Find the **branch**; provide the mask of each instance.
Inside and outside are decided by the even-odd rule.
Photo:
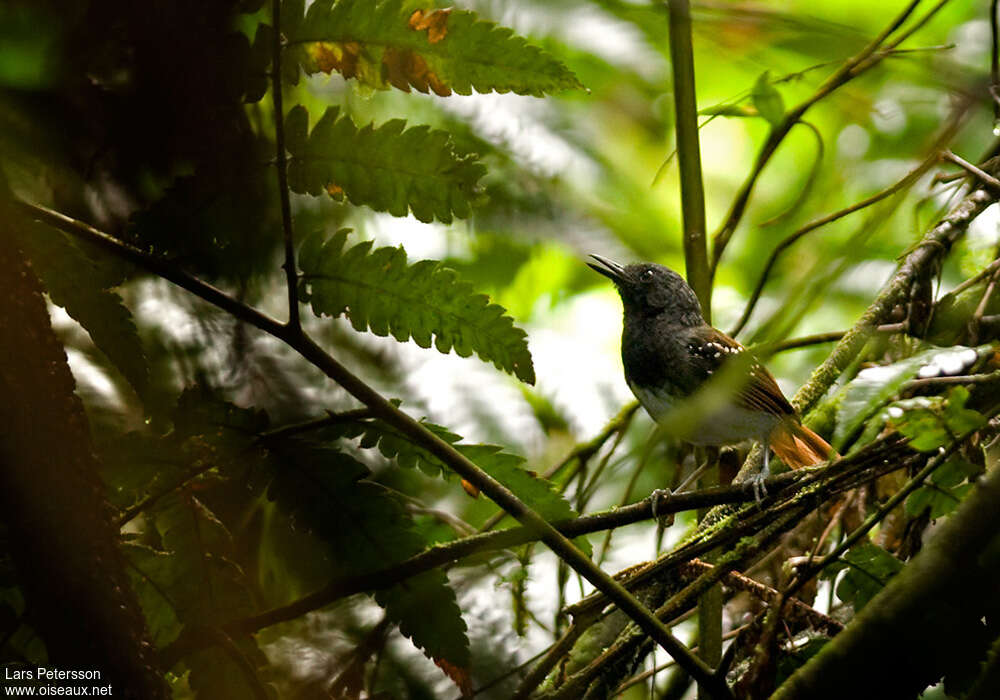
[[[979,179],[980,182],[993,190],[994,194],[1000,194],[1000,180],[967,161],[949,150],[947,150],[941,155],[947,160],[957,165],[965,170],[971,175]]]
[[[790,510],[761,531],[757,537],[745,539],[732,551],[721,557],[719,565],[712,567],[657,609],[655,614],[665,622],[676,622],[676,618],[694,605],[699,597],[715,585],[730,570],[738,566],[741,561],[754,555],[766,547],[779,535],[797,522],[801,511],[806,512],[802,505],[797,509]],[[581,696],[583,690],[598,678],[619,668],[622,661],[634,652],[639,635],[636,631],[625,630],[616,641],[587,666],[569,678],[559,691],[552,695],[551,700],[565,700]],[[601,683],[609,686],[608,679],[604,678]],[[619,685],[616,678],[613,685]]]
[[[816,155],[805,182],[793,203],[786,209],[759,224],[761,228],[771,226],[794,214],[806,201],[820,173],[825,151],[825,146],[822,135],[818,128],[810,122],[800,120],[798,124],[807,127],[816,139],[817,145]]]
[[[704,194],[698,128],[698,112],[696,95],[689,0],[668,0],[670,50],[673,75],[676,139],[679,165],[683,222],[683,240],[686,266],[687,280],[701,303],[702,311],[707,322],[711,322],[711,274],[708,261]]]
[[[777,603],[782,596],[781,592],[738,572],[732,571],[725,574],[722,578],[723,583],[731,588],[748,592],[765,603],[772,604]],[[814,628],[823,629],[832,636],[842,630],[844,626],[841,622],[821,613],[795,597],[787,601],[791,608],[794,615],[807,622]],[[680,567],[680,574],[687,578],[692,578],[713,568],[712,564],[696,559]]]
[[[272,0],[273,41],[272,46],[272,92],[275,126],[276,162],[284,244],[284,268],[286,276],[289,312],[288,325],[293,328],[298,328],[300,324],[297,283],[297,270],[295,262],[294,239],[291,216],[289,191],[287,181],[287,166],[284,133],[284,118],[282,84],[282,39],[280,23],[281,15],[281,0]]]
[[[511,491],[473,463],[451,445],[395,406],[327,353],[297,326],[283,324],[240,302],[214,287],[160,259],[82,223],[41,206],[19,201],[19,205],[33,216],[175,283],[199,297],[283,341],[367,407],[374,417],[382,419],[416,444],[428,450],[527,527],[535,531],[554,553],[598,589],[605,593],[691,675],[720,698],[732,697],[725,682],[714,677],[711,669],[689,652],[641,602],[604,572],[539,514],[527,506]]]
[[[818,487],[823,499],[842,490],[844,483],[860,479],[859,474],[870,470],[869,480],[888,472],[909,466],[909,462],[902,458],[908,450],[904,440],[895,434],[890,434],[827,466],[798,469],[778,476],[796,475],[794,491],[788,500],[780,501],[773,491],[761,505],[755,504],[737,512],[730,512],[724,518],[709,525],[701,525],[698,533],[670,552],[662,555],[654,562],[628,569],[624,585],[632,591],[648,581],[660,579],[676,567],[716,548],[729,546],[740,538],[757,533],[790,508],[796,508],[795,495],[821,481],[827,481]],[[605,607],[610,601],[600,593],[596,592],[567,608],[567,612],[574,616]]]

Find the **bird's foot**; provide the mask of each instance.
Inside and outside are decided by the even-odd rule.
[[[666,521],[670,521],[663,524],[667,525],[672,524],[674,513],[665,513],[661,516],[660,510],[664,507],[665,503],[672,497],[672,492],[667,489],[656,489],[650,494],[651,504],[651,511],[654,518],[660,521],[661,517]]]
[[[761,503],[762,499],[768,495],[765,483],[769,475],[769,470],[765,466],[762,470],[748,479],[752,486],[754,497],[757,504]]]

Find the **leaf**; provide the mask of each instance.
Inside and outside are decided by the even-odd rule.
[[[758,78],[751,92],[751,98],[754,106],[759,114],[773,126],[780,124],[784,117],[785,112],[784,103],[781,95],[775,87],[770,83],[769,71],[765,71]]]
[[[26,235],[19,237],[52,302],[63,309],[87,331],[95,345],[124,377],[140,398],[145,397],[149,374],[146,357],[131,314],[118,294],[110,289],[125,280],[122,268],[114,264],[106,264],[103,258],[92,257],[66,235],[39,225],[27,226]]]
[[[478,466],[509,489],[522,501],[549,521],[569,519],[577,515],[569,503],[556,489],[553,483],[523,468],[524,458],[505,452],[500,446],[477,444],[459,445],[462,437],[440,426],[424,421],[423,425],[450,444]],[[450,476],[451,470],[435,456],[380,420],[365,421],[351,424],[337,424],[317,433],[325,439],[360,438],[361,448],[377,448],[386,457],[394,460],[403,468],[417,467],[431,476]],[[574,541],[589,557],[591,550],[589,542],[582,537]]]
[[[303,272],[304,300],[310,301],[316,315],[347,316],[356,330],[369,329],[378,336],[391,335],[402,343],[412,337],[420,347],[429,348],[432,342],[440,352],[447,353],[452,349],[463,358],[475,353],[482,359],[530,384],[536,379],[524,331],[516,327],[500,306],[490,303],[488,297],[474,292],[470,284],[458,279],[456,273],[435,261],[425,260],[409,266],[403,248],[384,247],[373,250],[371,241],[363,242],[345,250],[346,231],[341,230],[320,247],[315,240],[307,240],[303,247],[312,251],[300,263]]]
[[[862,371],[846,388],[843,398],[838,408],[837,423],[833,438],[834,446],[840,450],[860,427],[899,392],[905,382],[920,374],[924,376],[936,376],[935,372],[945,369],[951,375],[956,367],[961,370],[967,360],[975,360],[985,348],[976,349],[956,346],[948,349],[931,348],[891,365],[870,368]]]
[[[125,542],[122,546],[123,552],[128,563],[127,570],[140,603],[154,645],[158,648],[162,648],[177,638],[181,628],[181,623],[174,603],[161,585],[174,579],[171,570],[173,559],[171,554],[134,542]]]
[[[524,461],[522,457],[504,452],[499,447],[491,445],[455,445],[460,452],[513,492],[525,503],[547,520],[552,521],[562,520],[574,517],[576,513],[562,495],[556,492],[552,483],[523,468]]]
[[[210,624],[214,622],[226,622],[255,612],[250,592],[243,570],[236,564],[232,537],[227,528],[207,506],[192,494],[182,491],[166,495],[156,505],[153,511],[155,525],[166,551],[172,555],[170,570],[171,580],[164,582],[163,589],[168,592],[175,604],[179,617],[187,624]]]
[[[366,467],[344,453],[300,440],[289,440],[275,448],[271,462],[272,480],[267,495],[299,522],[309,528],[331,548],[331,559],[342,575],[357,575],[382,568],[422,552],[427,544],[414,527],[410,517],[396,497],[380,485],[365,479],[369,473]],[[461,667],[467,666],[470,660],[466,629],[455,595],[442,571],[433,570],[374,593],[376,601],[385,608],[389,619],[399,625],[401,632],[430,657]]]
[[[890,578],[903,568],[903,563],[887,551],[869,542],[858,545],[847,552],[836,566],[827,568],[825,576],[830,577],[845,568],[846,572],[837,586],[836,593],[841,600],[854,606],[856,611],[860,610],[883,588]]]
[[[365,85],[378,89],[396,88],[440,95],[496,92],[538,96],[562,90],[584,88],[576,76],[555,58],[504,27],[480,19],[471,11],[455,9],[413,9],[414,3],[401,0],[318,0],[310,6],[301,22],[284,27],[289,39],[289,63],[298,62],[307,74],[336,71]]]
[[[418,468],[429,476],[435,477],[442,476],[446,478],[452,475],[451,470],[437,457],[422,447],[414,444],[410,439],[382,421],[378,420],[345,423],[326,429],[322,433],[326,439],[343,437],[352,438],[360,438],[360,447],[367,449],[377,448],[385,458],[394,460],[401,468]],[[421,420],[422,425],[449,443],[455,443],[461,440],[461,436],[453,433],[443,427]]]
[[[348,116],[340,116],[339,107],[328,108],[309,135],[305,136],[308,118],[305,108],[300,105],[291,110],[286,119],[287,147],[292,156],[288,164],[288,183],[293,192],[315,195],[328,194],[339,201],[345,197],[353,203],[402,217],[411,212],[419,221],[452,223],[453,217],[467,218],[479,193],[478,181],[487,171],[474,154],[457,152],[449,133],[421,125],[407,129],[404,120],[393,119],[376,128],[370,124],[359,130]]]
[[[946,400],[935,397],[920,397],[916,399],[896,402],[889,410],[892,425],[909,439],[909,445],[915,449],[926,452],[936,450],[963,435],[985,424],[986,420],[981,414],[964,406],[969,397],[969,390],[963,386],[956,386],[949,391]]]
[[[979,473],[978,467],[958,457],[953,457],[935,470],[930,479],[930,483],[913,492],[906,500],[904,508],[907,515],[915,518],[929,508],[929,517],[935,520],[953,511],[972,490],[973,484],[963,482]]]

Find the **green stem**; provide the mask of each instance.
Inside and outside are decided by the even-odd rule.
[[[706,322],[711,322],[711,277],[707,254],[705,205],[700,156],[691,25],[689,0],[669,0],[669,32],[674,91],[676,140],[680,174],[683,234],[687,279],[699,299]]]
[[[282,73],[282,41],[280,24],[281,12],[281,0],[273,0],[272,9],[273,36],[272,51],[272,96],[274,109],[276,156],[276,163],[284,245],[284,260],[283,267],[286,275],[288,306],[288,327],[298,328],[300,324],[297,287],[297,270],[295,262],[294,239],[291,215],[289,190],[287,182],[287,166],[284,136],[284,122],[283,99],[281,79]]]

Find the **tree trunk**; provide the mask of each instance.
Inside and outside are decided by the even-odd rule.
[[[167,697],[167,687],[157,665],[137,600],[129,585],[110,508],[105,498],[82,404],[75,392],[64,349],[52,330],[41,286],[15,242],[16,219],[0,198],[0,515],[8,529],[11,555],[26,603],[25,619],[46,644],[50,664],[57,667],[96,670],[102,674],[99,685],[112,683],[115,697],[155,700]]]

